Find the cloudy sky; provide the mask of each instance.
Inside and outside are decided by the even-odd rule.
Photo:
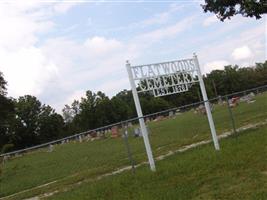
[[[8,95],[14,97],[29,94],[37,96],[43,103],[52,105],[59,113],[65,104],[79,98],[88,90],[96,91],[100,90],[111,96],[121,90],[130,88],[124,62],[130,60],[131,65],[152,63],[162,61],[191,57],[196,51],[204,74],[213,69],[221,69],[224,65],[235,64],[246,66],[266,60],[266,18],[259,20],[237,16],[225,22],[220,22],[214,15],[205,13],[200,6],[201,1],[152,1],[146,2],[140,1],[136,2],[130,1],[110,1],[106,2],[94,1],[80,2],[74,1],[23,1],[0,1],[0,69],[8,83]]]

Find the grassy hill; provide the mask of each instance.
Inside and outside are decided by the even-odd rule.
[[[67,144],[54,146],[54,152],[50,152],[46,149],[41,149],[7,161],[2,167],[2,173],[0,179],[0,197],[8,196],[15,193],[22,192],[7,199],[20,199],[55,190],[71,186],[74,183],[87,179],[93,179],[104,173],[112,171],[129,164],[124,143],[122,138],[112,139],[107,137],[107,139],[81,143],[77,142],[71,142]],[[166,153],[170,150],[174,150],[185,145],[204,140],[210,139],[210,132],[206,116],[194,113],[192,110],[179,115],[174,119],[170,119],[157,122],[152,122],[148,123],[148,127],[151,133],[150,138],[153,152],[155,156],[161,155]],[[242,103],[237,107],[233,109],[236,126],[240,127],[248,124],[252,124],[267,119],[267,94],[262,94],[256,97],[256,102],[251,104],[246,103]],[[232,129],[229,113],[226,105],[216,105],[213,113],[216,129],[219,134]],[[139,163],[146,160],[146,156],[142,138],[135,138],[131,137],[129,141],[132,149],[135,162]],[[239,141],[233,140],[233,143],[239,144]],[[216,154],[211,147],[209,147],[211,152]],[[140,171],[148,171],[147,167]],[[261,141],[267,144],[266,139]],[[222,145],[222,152],[225,150]],[[156,162],[157,167],[160,162]],[[155,176],[151,174],[147,176]]]
[[[216,153],[212,145],[207,145],[196,148],[189,151],[177,154],[161,161],[157,162],[157,173],[151,173],[148,168],[144,166],[137,170],[135,175],[130,172],[124,173],[114,176],[110,176],[96,182],[85,183],[68,192],[57,194],[47,199],[58,200],[69,199],[73,200],[88,199],[136,199],[140,200],[169,199],[181,199],[185,200],[192,199],[221,199],[225,200],[250,199],[260,200],[267,199],[267,126],[244,132],[237,137],[232,137],[221,141],[222,150]]]

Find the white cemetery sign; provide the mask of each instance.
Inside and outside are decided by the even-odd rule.
[[[185,92],[189,90],[193,83],[199,82],[207,114],[211,132],[214,144],[216,150],[219,150],[219,145],[214,124],[209,105],[205,87],[203,79],[201,73],[197,57],[194,53],[193,58],[159,63],[145,65],[133,66],[127,61],[126,66],[131,86],[135,104],[144,141],[150,165],[151,170],[155,172],[155,166],[149,141],[147,134],[147,129],[146,129],[140,104],[138,94],[140,92],[144,92],[151,91],[155,97],[158,97],[178,93]]]

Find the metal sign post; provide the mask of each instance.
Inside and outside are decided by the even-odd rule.
[[[137,112],[142,133],[151,170],[155,172],[155,166],[149,141],[146,127],[144,121],[138,95],[138,92],[146,92],[150,91],[155,97],[165,96],[167,95],[185,92],[189,90],[194,83],[199,82],[205,106],[210,128],[214,145],[216,150],[220,149],[212,116],[204,83],[201,73],[200,68],[197,57],[194,53],[193,58],[186,59],[170,61],[166,62],[143,65],[135,66],[131,66],[129,62],[126,62],[126,66],[129,78],[135,105]]]
[[[130,66],[130,64],[127,60],[126,62],[126,66],[129,78],[133,96],[135,104],[135,105],[139,119],[140,126],[142,133],[146,150],[151,170],[154,171],[156,170],[151,148],[148,136],[147,130],[145,125],[140,103],[139,99],[135,85],[133,78],[133,75]]]
[[[207,95],[204,82],[202,76],[198,60],[196,54],[193,55],[195,63],[195,64],[197,68],[198,76],[201,90],[205,106],[207,115],[210,128],[214,145],[214,146],[216,150],[220,150],[220,149],[216,132],[213,119],[211,112],[210,106]]]

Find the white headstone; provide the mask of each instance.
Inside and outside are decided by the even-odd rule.
[[[139,137],[142,136],[141,131],[139,127],[135,128],[134,129],[134,135],[135,137]]]
[[[53,145],[51,143],[49,146],[48,152],[53,152]]]
[[[171,118],[174,117],[174,111],[170,111],[169,114],[170,119]]]
[[[80,144],[82,141],[82,137],[83,136],[79,135],[79,140]]]

